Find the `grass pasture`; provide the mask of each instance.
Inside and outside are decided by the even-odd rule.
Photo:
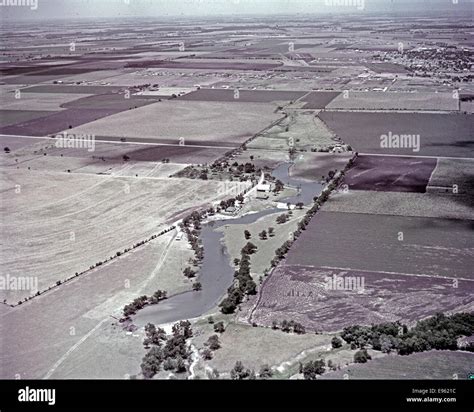
[[[265,128],[272,122],[276,120],[282,116],[274,112],[274,106],[258,103],[228,103],[175,101],[164,101],[108,117],[70,130],[70,133],[82,133],[93,134],[97,136],[111,136],[129,138],[152,139],[158,143],[161,139],[172,140],[178,143],[180,138],[184,138],[183,143],[190,142],[221,142],[242,143],[254,134]]]
[[[221,195],[217,182],[193,181],[185,179],[140,179],[95,175],[4,169],[2,174],[1,189],[5,196],[0,208],[3,227],[8,236],[8,241],[2,248],[1,263],[4,271],[12,276],[34,276],[38,278],[39,289],[44,289],[91,266],[140,241],[160,232],[171,224],[170,217],[185,209],[219,199]],[[16,291],[8,290],[2,292],[1,298],[13,303],[30,294],[30,291]]]
[[[348,375],[350,379],[427,379],[452,380],[455,376],[459,379],[467,379],[468,375],[472,372],[472,367],[474,360],[474,354],[468,352],[450,351],[428,351],[430,352],[417,353],[407,356],[393,355],[371,360],[365,364],[352,365],[337,371],[324,374],[320,379],[343,379],[344,375]]]

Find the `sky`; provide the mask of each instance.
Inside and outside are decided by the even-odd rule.
[[[472,13],[472,9],[474,0],[0,0],[0,11],[3,20],[32,19],[54,19],[61,18],[65,19],[99,17],[97,18],[120,17],[154,17],[181,16],[254,15],[293,14],[334,13],[355,13],[392,12],[409,15],[418,12],[440,10],[456,12],[462,10]],[[20,7],[14,3],[27,3]]]

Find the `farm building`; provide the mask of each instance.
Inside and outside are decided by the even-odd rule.
[[[271,188],[272,189],[270,184],[259,184],[256,189],[257,197],[257,199],[261,199],[265,200],[269,198],[269,193],[271,192]]]

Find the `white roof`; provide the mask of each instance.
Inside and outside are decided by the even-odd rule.
[[[258,190],[256,191],[270,191],[271,189],[271,185],[269,184],[259,184],[256,189]]]

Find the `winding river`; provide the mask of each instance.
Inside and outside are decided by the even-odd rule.
[[[205,252],[200,271],[199,281],[202,285],[202,291],[190,291],[172,296],[156,305],[148,306],[141,310],[134,318],[134,324],[140,327],[150,322],[157,325],[176,322],[185,319],[192,319],[202,315],[218,305],[225,295],[229,287],[232,283],[235,269],[231,258],[222,242],[224,234],[216,229],[226,225],[241,224],[250,224],[267,215],[279,213],[283,210],[275,207],[255,213],[248,214],[238,218],[232,218],[213,221],[203,224],[201,232],[201,238]],[[289,174],[292,163],[287,162],[279,165],[271,174],[287,185],[299,188],[297,195],[280,200],[280,202],[294,204],[301,202],[306,205],[311,204],[314,196],[319,195],[323,188],[321,184],[293,178]]]

